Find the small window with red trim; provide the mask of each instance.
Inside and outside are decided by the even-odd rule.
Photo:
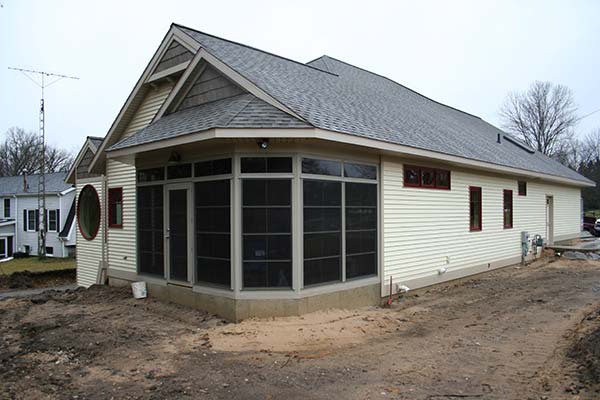
[[[482,231],[482,202],[481,187],[469,187],[469,198],[470,220],[470,231]]]
[[[414,187],[449,190],[450,188],[450,171],[446,170],[427,167],[404,165],[404,186],[409,187]]]
[[[503,190],[503,220],[504,228],[507,229],[513,228],[513,194],[512,190]]]
[[[108,198],[109,196],[109,227],[121,228],[123,225],[123,203],[122,188],[110,188]]]
[[[433,169],[427,168],[421,168],[421,183],[422,187],[431,188],[435,188],[435,173]]]
[[[404,171],[404,182],[405,186],[410,186],[417,187],[421,186],[421,181],[420,168],[417,167],[405,166]]]

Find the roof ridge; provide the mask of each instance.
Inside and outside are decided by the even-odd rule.
[[[172,23],[173,25],[189,30],[220,40],[243,47],[250,49],[281,59],[321,72],[334,76],[340,76],[332,72],[323,70],[319,68],[285,57],[254,47],[227,39],[214,35],[180,24],[176,23]]]
[[[478,119],[483,120],[482,118],[478,116],[459,109],[448,105],[433,99],[418,92],[402,84],[397,82],[392,79],[385,76],[354,65],[331,56],[324,55],[318,58],[326,57],[351,67],[368,73],[387,80],[412,92],[428,100],[440,105],[467,115]]]

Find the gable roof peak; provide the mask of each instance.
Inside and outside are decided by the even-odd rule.
[[[239,46],[256,51],[266,54],[270,56],[285,60],[302,66],[334,76],[338,76],[337,74],[332,72],[328,71],[285,57],[251,46],[238,42],[227,39],[211,34],[186,26],[176,23],[172,23],[172,25],[181,29],[189,31],[215,39]],[[201,43],[196,37],[192,36],[199,43],[203,46],[207,46],[203,43]],[[206,47],[210,50],[210,47]]]

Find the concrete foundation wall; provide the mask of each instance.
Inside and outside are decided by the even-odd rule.
[[[335,292],[291,299],[234,299],[229,297],[196,292],[190,287],[168,284],[147,282],[148,294],[151,297],[203,310],[220,316],[228,320],[238,322],[242,320],[255,317],[259,318],[301,315],[307,313],[330,308],[352,309],[365,306],[381,304],[382,300],[379,294],[381,285],[377,284]],[[128,286],[132,281],[123,278],[109,277],[109,286]]]

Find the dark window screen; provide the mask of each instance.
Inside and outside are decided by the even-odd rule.
[[[377,272],[377,185],[362,183],[353,183],[347,182],[345,185],[345,210],[346,214],[345,218],[346,246],[346,278],[350,279],[362,276],[375,275]]]
[[[220,180],[195,183],[196,257],[196,263],[197,281],[205,282],[229,287],[231,278],[230,243],[231,238],[230,203],[230,180]]]
[[[137,188],[137,219],[139,268],[140,272],[154,275],[164,276],[163,241],[163,185],[157,185]]]
[[[243,268],[243,287],[248,288],[292,288],[292,247],[291,224],[291,180],[283,179],[247,179],[242,182]]]
[[[337,181],[303,180],[303,188],[304,260],[304,286],[341,280],[341,218],[342,213],[341,204],[341,182]]]
[[[245,157],[241,159],[241,173],[292,173],[292,157]]]

